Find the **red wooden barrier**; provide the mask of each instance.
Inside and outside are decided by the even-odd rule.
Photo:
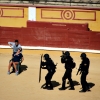
[[[13,40],[17,39],[19,40],[21,45],[26,46],[39,46],[56,47],[61,47],[72,48],[87,49],[91,49],[100,50],[100,32],[84,31],[77,31],[64,29],[54,28],[36,28],[38,27],[30,28],[12,28],[0,27],[0,44],[3,45],[7,45],[7,42],[10,41],[15,41]]]
[[[61,29],[74,30],[88,30],[88,24],[86,23],[82,24],[84,23],[80,24],[82,23],[65,23],[51,22],[45,22],[31,21],[27,21],[27,27],[36,27],[40,28],[38,27],[45,28],[55,28],[59,29],[57,28]]]

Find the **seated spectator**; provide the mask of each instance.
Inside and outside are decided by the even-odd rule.
[[[10,74],[10,69],[13,64],[15,70],[15,74],[18,75],[18,71],[16,66],[19,64],[20,60],[21,60],[22,63],[24,59],[24,58],[21,52],[22,52],[22,48],[19,48],[17,52],[16,53],[12,53],[14,54],[12,55],[13,57],[11,61],[8,66],[8,70],[7,74]]]

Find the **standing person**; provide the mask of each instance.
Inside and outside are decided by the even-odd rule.
[[[60,90],[65,90],[66,79],[68,79],[70,84],[70,87],[72,87],[68,90],[74,90],[74,86],[71,76],[72,76],[71,73],[72,75],[73,63],[73,58],[71,57],[69,52],[67,50],[62,57],[61,55],[61,63],[65,63],[65,68],[66,70],[63,77],[62,78],[62,88],[61,86]]]
[[[89,72],[89,69],[90,61],[87,57],[85,53],[82,53],[80,56],[82,60],[81,65],[80,63],[81,76],[81,80],[82,90],[78,92],[86,92],[88,90],[89,92],[89,84],[87,83],[86,78]]]
[[[53,86],[51,82],[51,80],[53,76],[56,71],[55,68],[56,70],[56,66],[52,60],[49,56],[49,54],[45,54],[44,57],[45,62],[42,62],[42,67],[43,65],[42,69],[47,69],[48,71],[47,75],[45,76],[46,86],[43,88],[46,89],[53,90]],[[50,88],[49,86],[50,84]],[[44,67],[45,66],[47,67]]]
[[[18,50],[18,48],[21,48],[21,45],[20,45],[18,40],[15,40],[15,42],[8,42],[8,43],[13,50],[13,53],[16,53]]]

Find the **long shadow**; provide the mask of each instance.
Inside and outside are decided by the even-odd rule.
[[[20,74],[24,71],[26,71],[28,67],[25,65],[21,65],[19,68],[19,74]],[[13,66],[12,69],[11,74],[16,72],[15,71],[15,70]]]
[[[74,80],[73,82],[74,86],[80,85],[80,83],[79,82]]]
[[[94,87],[96,85],[94,83],[90,82],[88,82],[90,88]],[[74,81],[73,80],[74,86],[80,85],[80,83],[76,81]]]
[[[52,81],[53,87],[56,87],[60,85],[60,83],[56,81]]]
[[[20,68],[20,73],[18,74],[20,74],[24,71],[26,71],[28,67],[25,65],[21,65]]]
[[[53,87],[56,87],[60,85],[60,83],[56,81],[51,81],[51,82],[53,85]],[[42,88],[47,84],[45,83],[40,87]]]
[[[91,88],[95,86],[95,84],[91,82],[88,83],[90,87]]]
[[[74,87],[75,86],[79,85],[81,84],[77,81],[73,80]],[[70,84],[68,80],[67,84]]]
[[[68,89],[70,86],[67,86],[67,88],[66,86],[64,90]],[[59,90],[62,90],[62,87],[60,87]]]
[[[77,81],[73,80],[74,87],[75,86],[79,85],[81,84]],[[68,89],[70,86],[70,85],[69,81],[66,83],[69,84],[68,86],[66,86],[64,90]],[[60,91],[62,88],[59,88]]]

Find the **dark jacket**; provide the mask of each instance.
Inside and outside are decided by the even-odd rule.
[[[61,59],[61,63],[65,63],[65,69],[69,69],[72,70],[73,58],[70,56],[69,56],[65,58],[63,56]]]
[[[17,62],[19,62],[22,58],[23,57],[22,53],[20,53],[17,55],[13,53],[13,56],[12,61]]]
[[[47,72],[55,72],[56,66],[50,57],[47,61],[46,59],[46,62],[42,62],[42,66],[46,66],[47,67],[43,67],[49,71]]]
[[[89,69],[90,61],[87,57],[83,59],[80,65],[81,65],[81,71],[88,73]]]

